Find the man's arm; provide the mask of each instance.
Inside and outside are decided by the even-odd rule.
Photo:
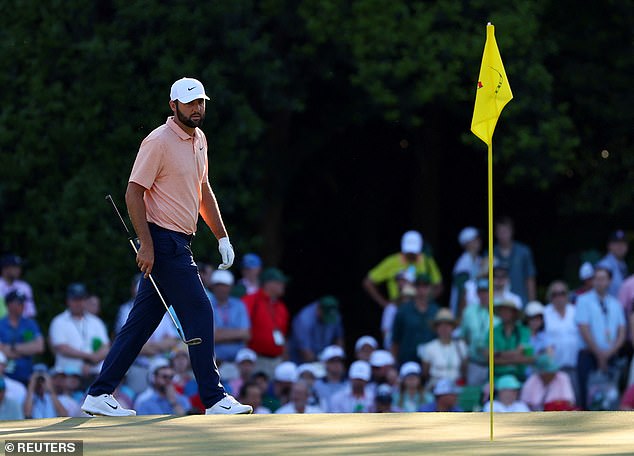
[[[250,330],[247,328],[216,328],[214,333],[215,341],[216,343],[239,342],[247,342],[250,338]]]
[[[202,202],[200,210],[200,214],[205,222],[218,240],[224,237],[228,237],[228,235],[223,222],[219,208],[215,195],[208,181],[201,186],[202,198]]]
[[[381,308],[385,308],[389,302],[379,291],[376,285],[372,281],[368,276],[363,280],[362,285],[363,287],[371,298],[381,306]]]
[[[140,244],[137,255],[137,265],[146,278],[148,277],[151,272],[154,261],[154,252],[152,239],[147,221],[146,207],[143,197],[146,189],[142,186],[134,182],[129,182],[126,190],[125,199],[129,215]]]
[[[18,358],[24,356],[30,356],[43,353],[44,351],[44,338],[40,335],[35,339],[29,342],[17,343],[13,346],[12,352],[10,356],[12,358]]]

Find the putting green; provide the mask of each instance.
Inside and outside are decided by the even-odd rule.
[[[66,418],[0,422],[0,434],[3,439],[73,439],[84,440],[84,455],[196,455],[200,454],[227,455],[289,455],[303,452],[307,455],[389,455],[401,453],[415,454],[472,455],[634,455],[634,412],[534,412],[494,415],[494,439],[490,440],[489,413],[333,414],[295,415],[208,416],[150,416],[115,418]]]

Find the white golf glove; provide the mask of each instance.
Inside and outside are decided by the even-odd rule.
[[[228,269],[232,266],[235,258],[235,254],[232,246],[230,242],[228,237],[224,237],[218,240],[219,244],[219,251],[222,259],[222,263],[218,267],[219,270],[223,270]]]

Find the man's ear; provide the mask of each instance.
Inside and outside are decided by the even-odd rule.
[[[172,100],[170,100],[169,103],[171,109],[175,114],[176,112],[176,102]]]

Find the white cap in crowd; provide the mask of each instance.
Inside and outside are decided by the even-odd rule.
[[[423,239],[421,234],[417,231],[412,230],[404,233],[401,240],[401,253],[409,253],[420,254],[422,250],[423,244]]]
[[[456,385],[454,381],[447,378],[441,378],[436,384],[433,390],[433,394],[437,396],[451,394],[460,394],[460,388]]]
[[[400,369],[399,375],[401,379],[409,375],[421,375],[422,371],[421,366],[416,362],[411,361],[403,364]]]
[[[395,361],[393,355],[389,351],[383,350],[375,350],[370,357],[370,365],[373,367],[380,367],[394,365]]]
[[[298,378],[297,367],[294,363],[289,361],[285,361],[276,366],[274,373],[274,380],[282,382],[295,382]]]
[[[210,281],[212,286],[218,284],[222,284],[230,286],[234,285],[234,279],[233,275],[230,271],[226,270],[222,270],[218,269],[220,270],[216,270],[212,273]]]
[[[543,315],[545,309],[542,303],[538,301],[531,301],[529,302],[528,302],[524,310],[525,315],[528,317],[533,317],[539,315]]]
[[[359,351],[364,345],[370,345],[373,349],[377,349],[378,347],[378,343],[377,341],[374,337],[367,335],[363,336],[362,336],[356,341],[355,346],[355,351]]]
[[[583,281],[584,281],[593,277],[594,275],[594,268],[590,262],[585,262],[580,266],[579,273],[579,279]]]
[[[371,377],[371,367],[369,363],[361,360],[357,360],[351,364],[349,370],[348,375],[349,379],[358,379],[366,381],[369,381]]]
[[[343,350],[340,346],[334,345],[330,345],[325,348],[320,355],[320,359],[322,362],[326,362],[334,358],[340,358],[345,359],[345,354]]]
[[[170,94],[170,100],[174,101],[177,100],[182,103],[188,103],[196,99],[203,99],[208,100],[210,99],[205,93],[204,87],[200,81],[196,79],[185,77],[176,81],[175,81],[171,87]]]
[[[459,244],[462,246],[464,246],[469,242],[475,239],[480,235],[477,229],[473,227],[466,227],[460,231],[458,238]]]
[[[257,359],[257,355],[254,351],[250,349],[245,347],[245,348],[240,349],[237,353],[235,357],[235,363],[240,363],[244,361],[248,361],[255,362]]]

